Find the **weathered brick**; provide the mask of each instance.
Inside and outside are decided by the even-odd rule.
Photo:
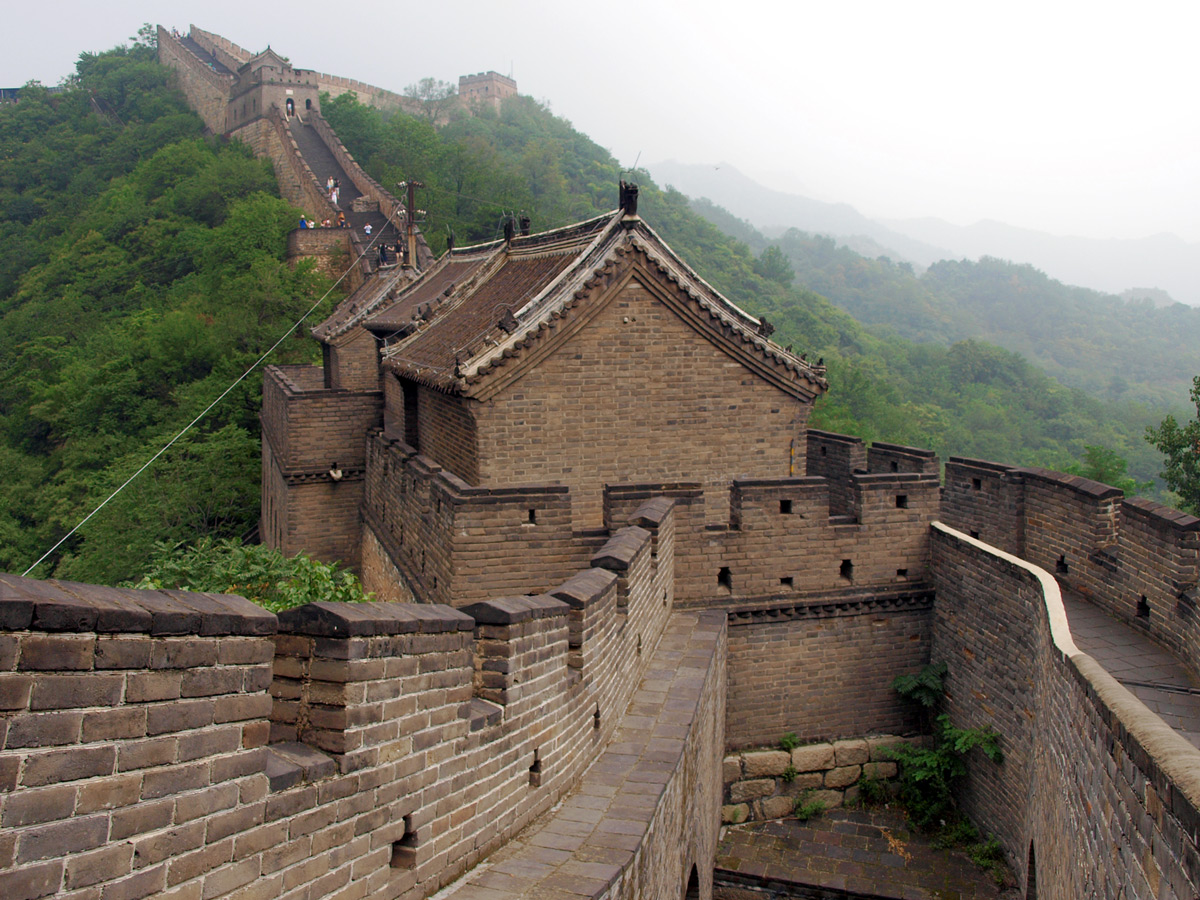
[[[18,864],[59,857],[94,849],[107,842],[109,834],[109,820],[107,816],[99,815],[66,820],[32,827],[22,833],[18,839],[17,860]]]
[[[33,680],[32,676],[0,674],[0,710],[19,710],[28,708]]]
[[[181,695],[182,673],[173,671],[161,671],[157,672],[131,673],[127,677],[126,700],[131,703],[139,703],[178,699]]]
[[[0,870],[0,896],[8,900],[32,900],[57,894],[63,878],[64,863],[62,858],[35,865],[14,869]]]
[[[151,651],[151,638],[144,636],[117,636],[99,635],[96,640],[94,665],[97,670],[130,669],[141,669],[149,666]]]
[[[99,810],[110,810],[132,805],[139,801],[141,789],[141,776],[135,775],[115,775],[100,780],[87,782],[79,786],[79,795],[76,813],[83,814]]]
[[[18,669],[47,672],[73,670],[89,670],[93,667],[95,635],[47,634],[31,634],[21,637]]]
[[[132,872],[133,847],[128,842],[109,846],[69,859],[66,865],[65,887],[73,890],[117,879]]]
[[[80,742],[83,713],[71,711],[18,715],[9,720],[3,746],[9,749],[59,746]]]
[[[153,643],[151,665],[154,669],[186,669],[216,665],[218,642],[212,639],[184,637],[180,638],[159,639]]]
[[[154,799],[188,791],[200,789],[209,785],[209,765],[206,761],[146,770],[142,776],[143,781],[142,796],[144,800]]]
[[[84,713],[82,727],[82,740],[86,742],[107,741],[123,739],[141,738],[145,736],[147,715],[145,708],[120,708]]]
[[[113,774],[116,758],[116,747],[101,747],[71,748],[32,755],[25,763],[22,783],[28,787],[60,783],[85,778]]]
[[[5,799],[0,822],[6,829],[70,818],[74,812],[77,788],[73,786],[53,786],[40,789],[24,791]]]
[[[173,733],[210,726],[214,723],[215,701],[211,699],[199,699],[195,700],[180,700],[173,703],[151,706],[148,711],[147,732],[150,735]]]

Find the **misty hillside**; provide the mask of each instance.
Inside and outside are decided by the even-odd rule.
[[[1129,289],[1157,289],[1188,305],[1200,305],[1200,246],[1166,233],[1135,240],[1105,240],[1058,236],[986,220],[963,228],[936,218],[872,220],[846,204],[830,204],[764,187],[723,162],[720,166],[683,164],[672,161],[650,166],[656,179],[696,198],[706,198],[773,237],[792,227],[808,233],[831,235],[847,242],[868,238],[878,244],[892,259],[911,262],[919,269],[945,259],[992,257],[1030,264],[1060,281],[1110,293],[1120,293]]]
[[[301,328],[295,320],[325,296],[326,281],[307,263],[289,267],[285,247],[298,213],[280,199],[269,166],[239,143],[208,138],[149,46],[82,55],[76,79],[60,94],[28,89],[17,104],[0,107],[0,289],[0,459],[6,478],[0,497],[0,569],[21,572],[132,474],[283,334],[291,335],[270,362],[316,361],[318,347],[305,331],[339,298],[330,295]],[[1104,446],[1129,460],[1131,474],[1144,481],[1159,471],[1161,459],[1141,438],[1145,427],[1163,417],[1126,396],[1103,400],[1054,379],[1019,355],[980,340],[916,343],[898,336],[880,337],[812,288],[853,281],[904,270],[855,255],[820,266],[791,247],[799,266],[750,226],[724,213],[733,238],[693,211],[689,198],[639,172],[642,216],[704,277],[736,303],[775,325],[774,339],[827,364],[831,389],[812,413],[813,426],[1004,462],[1062,467],[1082,458],[1087,446]],[[621,167],[604,148],[528,97],[439,126],[399,113],[388,118],[348,97],[323,102],[323,110],[355,157],[383,184],[409,177],[422,182],[423,230],[433,246],[492,239],[508,214],[526,212],[537,231],[612,210]],[[253,528],[259,510],[259,413],[261,384],[256,373],[38,569],[38,573],[108,584],[140,575],[155,552],[155,541],[191,542],[202,536],[240,538]],[[915,301],[914,322],[933,321]]]

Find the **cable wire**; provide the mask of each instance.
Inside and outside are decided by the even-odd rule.
[[[380,227],[379,234],[374,235],[357,258],[351,263],[337,280],[282,336],[200,413],[91,512],[22,573],[22,577],[26,577],[39,565],[106,506],[199,422],[231,392],[263,363],[315,311],[362,260],[383,234],[384,228]],[[394,225],[394,212],[386,220]]]

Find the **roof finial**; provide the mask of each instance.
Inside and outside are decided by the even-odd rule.
[[[638,194],[639,190],[638,185],[621,179],[619,183],[619,208],[624,212],[627,217],[637,217],[637,212]]]

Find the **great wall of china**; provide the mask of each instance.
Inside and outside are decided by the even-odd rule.
[[[269,367],[264,380],[263,538],[281,547],[352,562],[381,603],[308,606],[276,617],[237,597],[119,589],[0,576],[0,890],[6,898],[430,898],[654,898],[719,896],[712,864],[723,811],[771,816],[781,809],[742,787],[753,750],[789,731],[831,753],[803,771],[839,792],[875,757],[876,736],[913,734],[919,723],[890,687],[893,676],[947,660],[947,708],[957,726],[993,724],[1002,737],[1003,765],[972,766],[961,802],[974,819],[996,835],[1026,897],[1196,897],[1200,888],[1200,751],[1073,643],[1061,590],[1078,592],[1200,670],[1200,520],[1070,475],[954,458],[794,426],[785,474],[574,483],[469,481],[447,450],[410,444],[409,397],[381,377],[364,315],[404,292],[413,274],[361,270],[357,293],[315,333],[325,348],[324,367]],[[285,195],[308,204],[321,189],[278,106],[235,132],[275,163]],[[160,51],[207,122],[233,84],[161,29]],[[364,178],[342,147],[337,160],[377,212],[400,204]],[[249,59],[233,44],[193,28],[192,39],[228,69]],[[734,394],[719,371],[696,391]]]

